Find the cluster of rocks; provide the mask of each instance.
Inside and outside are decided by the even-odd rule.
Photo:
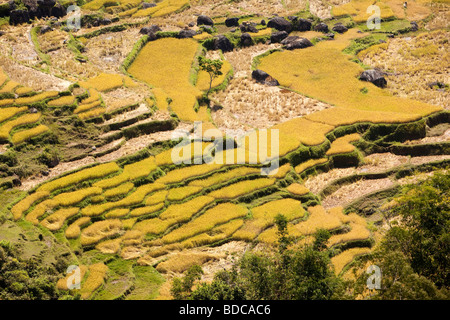
[[[9,20],[11,25],[15,25],[19,24],[26,23],[36,18],[40,19],[46,17],[54,17],[58,18],[62,17],[66,15],[66,11],[63,6],[56,2],[56,0],[22,0],[25,8],[18,6],[14,0],[8,1],[9,9]]]

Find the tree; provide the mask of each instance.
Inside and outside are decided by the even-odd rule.
[[[171,293],[174,298],[178,300],[187,299],[192,292],[192,287],[196,280],[200,280],[203,273],[203,271],[200,266],[194,265],[189,268],[183,278],[175,278],[172,284]]]
[[[426,299],[450,299],[448,265],[449,267],[450,219],[449,196],[450,176],[436,173],[432,177],[419,184],[405,186],[393,202],[394,206],[386,211],[390,227],[379,247],[370,255],[361,261],[366,266],[370,264],[376,265],[382,270],[381,289],[371,293],[371,299],[397,299],[401,300]],[[357,294],[367,294],[366,287],[366,280],[368,275],[363,272],[359,277],[354,288]]]
[[[213,59],[208,59],[202,56],[199,56],[198,59],[200,70],[205,71],[207,72],[210,78],[209,88],[206,95],[206,98],[208,98],[212,87],[213,80],[224,73],[221,71],[223,63],[224,62],[219,59],[211,60]]]
[[[173,295],[177,298],[203,300],[219,299],[228,300],[286,300],[297,299],[301,300],[328,299],[334,299],[343,297],[343,282],[334,273],[328,251],[324,249],[323,245],[328,239],[329,235],[323,232],[316,236],[316,245],[306,245],[297,249],[291,249],[292,240],[287,231],[287,219],[282,215],[278,215],[275,220],[278,230],[278,250],[273,253],[250,252],[245,254],[233,267],[230,271],[224,270],[216,274],[211,284],[200,283],[195,290],[183,288],[184,280],[176,280],[173,285],[172,292],[185,292],[185,295]]]

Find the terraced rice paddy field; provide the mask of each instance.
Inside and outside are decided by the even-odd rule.
[[[318,229],[326,229],[332,234],[327,244],[336,275],[345,275],[356,258],[371,252],[381,241],[385,223],[380,207],[394,196],[404,184],[418,182],[426,175],[437,171],[447,173],[450,157],[449,141],[448,50],[448,25],[430,30],[430,21],[436,20],[434,1],[416,1],[403,10],[402,1],[379,1],[383,28],[369,31],[365,25],[367,1],[332,1],[333,6],[310,0],[311,13],[304,2],[267,5],[251,0],[241,2],[164,0],[148,8],[133,0],[115,2],[94,0],[82,5],[83,14],[95,19],[94,11],[111,20],[108,25],[89,25],[71,33],[52,25],[59,38],[53,43],[49,34],[38,31],[48,23],[38,19],[31,27],[2,25],[0,60],[0,191],[4,200],[0,214],[7,222],[34,229],[65,246],[72,264],[80,265],[82,284],[78,292],[82,299],[170,299],[170,282],[193,265],[200,264],[205,272],[202,279],[211,280],[215,271],[232,266],[232,257],[250,250],[276,250],[277,240],[276,215],[283,214],[288,222],[287,230],[297,244],[308,243]],[[319,31],[294,31],[296,35],[310,39],[312,47],[290,50],[270,39],[274,30],[266,24],[274,14],[321,20],[331,28],[340,21],[349,28],[345,33],[333,32],[334,39],[326,39]],[[259,33],[252,33],[252,44],[246,47],[240,42],[241,30],[225,26],[226,14],[254,23]],[[212,92],[207,98],[210,76],[198,66],[198,55],[222,60],[222,74],[212,82]],[[375,66],[386,72],[387,86],[382,88],[358,78],[362,72]],[[261,69],[279,82],[275,87],[253,81],[252,70]],[[214,28],[202,30],[195,22],[200,12],[214,17]],[[216,48],[214,38],[224,34],[235,49]],[[161,29],[156,34],[143,35],[139,29],[157,23]],[[73,295],[63,275],[56,287]],[[187,28],[198,32],[194,37],[182,38],[179,32]],[[265,139],[259,134],[264,129],[278,129]],[[20,39],[19,32],[25,29],[31,41]],[[0,226],[0,239],[9,240],[4,227]],[[410,21],[418,21],[418,30],[411,30]],[[438,5],[448,11],[448,2],[442,0]],[[419,75],[423,82],[407,83]],[[269,161],[279,159],[274,171]],[[219,144],[211,138],[226,138]]]

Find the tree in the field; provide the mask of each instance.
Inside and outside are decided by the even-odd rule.
[[[305,245],[299,248],[293,246],[293,239],[289,236],[287,228],[288,224],[286,217],[280,214],[274,219],[278,230],[278,250],[271,253],[262,252],[252,253],[246,253],[233,267],[231,271],[225,270],[218,272],[211,283],[199,283],[193,291],[190,286],[194,283],[188,280],[183,288],[184,280],[177,279],[173,284],[172,293],[184,292],[183,296],[173,294],[174,298],[181,298],[199,300],[323,300],[344,298],[344,285],[342,280],[334,274],[328,251],[325,244],[330,234],[323,231],[316,235],[315,245]],[[189,280],[193,272],[188,271],[185,277]]]
[[[381,289],[370,294],[371,299],[421,299],[450,299],[450,276],[448,270],[450,263],[450,205],[449,201],[450,175],[446,174],[435,173],[432,177],[420,183],[404,187],[401,193],[392,202],[393,206],[385,214],[388,219],[390,228],[386,233],[379,247],[362,262],[366,265],[376,265],[382,270]],[[363,271],[356,284],[356,292],[364,294],[368,275]]]
[[[199,56],[198,58],[199,66],[200,70],[207,72],[210,78],[209,87],[208,91],[207,92],[206,97],[207,99],[212,88],[212,84],[215,78],[216,78],[223,74],[221,70],[223,65],[223,61],[219,59],[211,60],[213,59],[208,59],[203,56]]]

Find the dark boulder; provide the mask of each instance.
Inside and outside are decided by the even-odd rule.
[[[158,32],[163,30],[157,25],[150,25],[152,26],[146,27],[141,28],[140,33],[140,34],[149,35],[153,33],[154,35],[157,31]]]
[[[304,38],[301,38],[299,39],[288,43],[285,47],[288,50],[301,49],[313,46],[313,44],[308,39]]]
[[[240,28],[241,32],[246,33],[244,32],[258,33],[259,31],[256,27],[256,23],[252,23],[244,22],[238,27]]]
[[[322,22],[321,22],[317,24],[314,28],[315,31],[320,32],[327,33],[329,32],[329,28],[328,25]]]
[[[112,23],[113,22],[109,19],[105,18],[101,20],[100,24],[103,25],[108,25]]]
[[[195,26],[195,22],[190,22],[188,25],[188,27],[194,27]]]
[[[311,21],[306,19],[300,18],[301,19],[297,19],[292,23],[294,23],[293,30],[298,31],[307,31],[311,30],[312,24],[312,22]]]
[[[274,43],[278,43],[282,41],[286,38],[288,37],[288,33],[285,31],[280,31],[272,33],[271,38],[271,42]]]
[[[225,25],[228,27],[235,27],[239,26],[239,18],[227,18],[225,21]]]
[[[335,35],[334,33],[328,33],[325,35],[328,39],[329,40],[330,40],[334,39]]]
[[[289,43],[300,39],[300,37],[298,36],[289,36],[287,37],[280,42],[282,45],[286,45],[289,44]]]
[[[204,15],[199,15],[197,19],[197,25],[206,25],[213,26],[214,24],[213,20],[209,17]]]
[[[288,33],[292,31],[292,23],[281,17],[275,17],[268,22],[267,27],[276,29],[279,31],[284,31],[288,32]]]
[[[243,33],[241,36],[240,40],[241,46],[251,46],[253,44],[253,40],[249,33]]]
[[[360,80],[370,82],[379,87],[382,88],[386,87],[387,83],[386,79],[384,77],[384,73],[378,70],[374,69],[369,69],[371,70],[366,70],[361,74],[359,78]]]
[[[348,28],[343,25],[344,24],[339,23],[335,25],[334,25],[332,29],[334,31],[343,34],[341,33],[346,33],[344,32],[348,31]]]
[[[152,3],[144,2],[142,4],[142,8],[144,9],[151,8],[156,6],[156,3]]]
[[[414,31],[418,31],[419,27],[418,24],[414,21],[413,21],[410,23],[411,27],[411,31],[416,32]]]
[[[9,21],[11,25],[15,25],[19,24],[26,23],[31,19],[27,10],[13,10],[11,11],[10,12],[10,21]]]
[[[191,38],[197,34],[197,32],[195,30],[185,29],[179,32],[177,37],[181,39],[186,38]]]
[[[266,26],[267,24],[265,20],[263,18],[260,23],[261,25]]]
[[[41,27],[40,32],[40,34],[44,34],[53,30],[51,27],[46,25],[46,26]]]
[[[65,16],[66,14],[66,10],[63,6],[58,3],[51,9],[51,15],[57,18],[60,18]]]
[[[271,86],[278,86],[279,84],[279,82],[275,79],[265,72],[261,70],[257,69],[252,72],[252,78],[259,83]]]
[[[234,47],[234,46],[231,42],[227,37],[223,35],[219,35],[214,41],[214,50],[221,50],[224,52],[233,51]]]

